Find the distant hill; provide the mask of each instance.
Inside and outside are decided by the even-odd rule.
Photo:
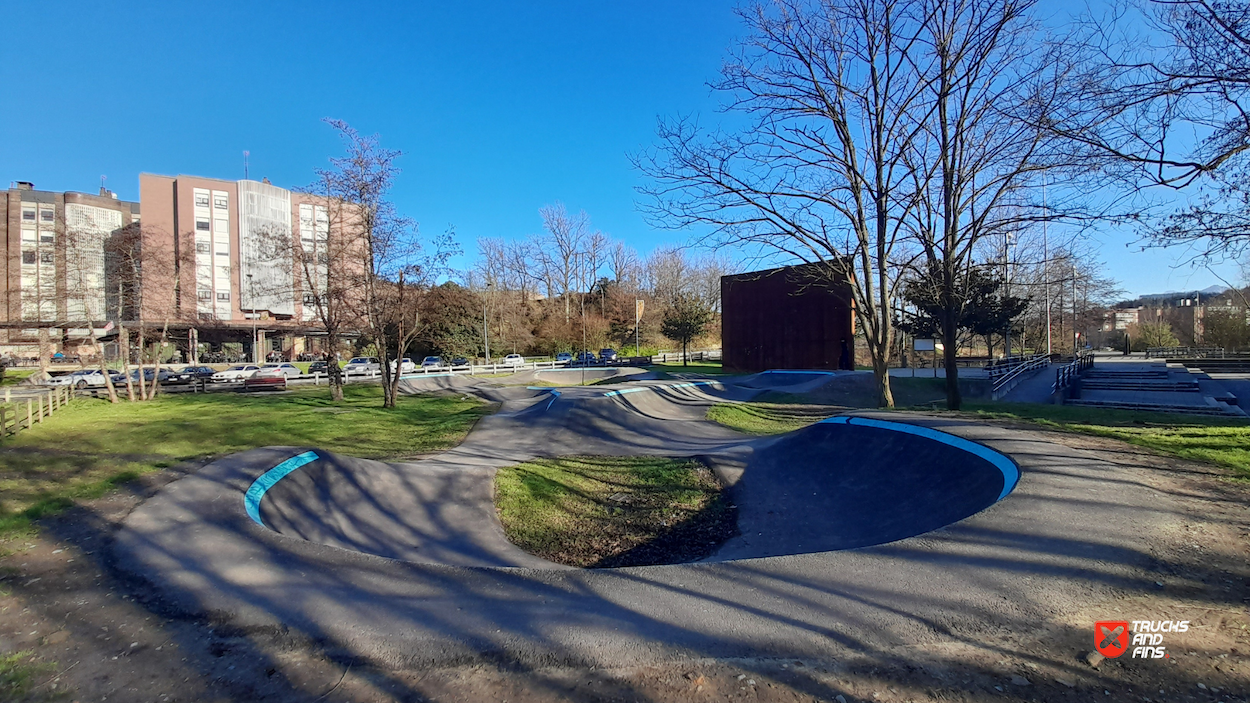
[[[1143,294],[1133,299],[1118,302],[1113,306],[1118,308],[1136,307],[1146,304],[1158,305],[1161,301],[1171,301],[1198,297],[1204,300],[1209,297],[1217,296],[1231,290],[1228,286],[1220,285],[1213,285],[1203,289],[1184,291],[1169,291],[1158,293]]]

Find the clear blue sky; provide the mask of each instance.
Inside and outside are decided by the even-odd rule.
[[[538,207],[556,201],[589,213],[595,226],[645,252],[664,242],[684,242],[683,234],[648,228],[634,205],[640,175],[631,168],[627,155],[652,143],[656,117],[716,110],[707,86],[740,28],[731,1],[678,2],[401,2],[39,3],[38,17],[12,7],[9,19],[24,17],[22,31],[7,31],[0,55],[10,81],[0,121],[0,181],[32,180],[38,189],[94,191],[102,174],[122,199],[137,199],[139,172],[242,178],[244,150],[250,150],[250,175],[287,187],[303,186],[341,145],[321,118],[339,117],[406,153],[394,200],[430,234],[454,224],[467,253],[478,236],[522,237],[540,230]],[[1168,270],[1169,254],[1127,255],[1122,238],[1109,237],[1104,256],[1110,271],[1132,293],[1214,284],[1208,273],[1192,276]]]

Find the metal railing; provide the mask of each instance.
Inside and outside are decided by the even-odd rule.
[[[991,380],[991,399],[997,400],[1007,393],[1021,381],[1031,376],[1050,365],[1050,357],[1041,353],[1028,357],[1018,357],[1005,363],[998,363],[988,369],[989,376]]]
[[[1146,349],[1146,358],[1224,358],[1226,349],[1218,347],[1187,347],[1155,347]]]
[[[1059,392],[1070,388],[1081,376],[1085,372],[1093,368],[1094,358],[1093,354],[1088,353],[1079,356],[1073,361],[1061,367],[1056,370],[1056,380],[1052,388],[1052,392]]]

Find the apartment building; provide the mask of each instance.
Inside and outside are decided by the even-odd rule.
[[[102,321],[107,319],[106,301],[105,241],[115,232],[140,222],[140,203],[119,200],[115,194],[103,188],[97,193],[38,191],[31,182],[16,182],[0,195],[4,216],[0,221],[0,241],[4,247],[3,267],[0,271],[0,343],[20,343],[36,340],[38,328],[56,322],[79,328],[89,320]]]
[[[139,176],[140,203],[124,202],[102,188],[100,196],[37,191],[28,183],[15,184],[6,194],[7,216],[0,234],[7,253],[1,310],[9,344],[31,344],[42,329],[52,328],[52,337],[64,345],[75,329],[81,337],[88,322],[98,328],[110,321],[168,328],[187,359],[194,359],[202,349],[220,350],[222,344],[241,343],[251,358],[276,350],[292,357],[316,345],[317,317],[311,304],[317,285],[323,288],[329,272],[326,251],[332,224],[326,201],[251,179],[235,181],[183,175],[171,176],[144,173]],[[137,259],[129,265],[118,265],[120,248]]]

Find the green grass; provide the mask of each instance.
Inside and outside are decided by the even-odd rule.
[[[718,375],[723,374],[734,374],[738,372],[724,370],[720,362],[701,361],[699,362],[690,362],[685,367],[680,363],[653,364],[646,368],[656,372],[662,378],[666,378],[668,373],[692,373]]]
[[[1118,439],[1164,454],[1230,468],[1239,479],[1250,479],[1250,422],[1228,418],[1040,404],[1000,404],[981,402],[967,402],[963,411],[982,418],[1021,420],[1059,429]]]
[[[446,396],[401,396],[395,410],[381,409],[381,388],[363,384],[345,386],[343,403],[331,403],[327,388],[307,388],[285,394],[168,394],[150,402],[110,404],[104,399],[80,398],[33,428],[0,441],[0,539],[29,529],[33,520],[72,505],[75,499],[98,497],[119,484],[144,474],[187,460],[200,459],[267,445],[311,446],[368,458],[402,458],[449,447],[461,441],[476,420],[491,409],[479,401]]]
[[[799,429],[836,414],[838,410],[830,406],[766,403],[725,403],[711,406],[706,413],[708,419],[740,432],[756,435],[768,435],[779,434]]]
[[[38,369],[25,369],[7,368],[4,373],[3,379],[0,379],[0,386],[12,386],[16,385],[38,371]]]
[[[0,656],[0,700],[15,703],[19,702],[48,700],[45,696],[36,695],[33,689],[40,679],[47,676],[55,671],[55,667],[52,663],[34,661],[32,651],[24,650]]]
[[[587,457],[583,456],[538,460],[499,470],[496,480],[496,504],[507,538],[525,550],[552,561],[579,567],[599,567],[680,562],[708,555],[735,531],[736,515],[721,495],[721,484],[707,467],[697,461],[650,457]]]

